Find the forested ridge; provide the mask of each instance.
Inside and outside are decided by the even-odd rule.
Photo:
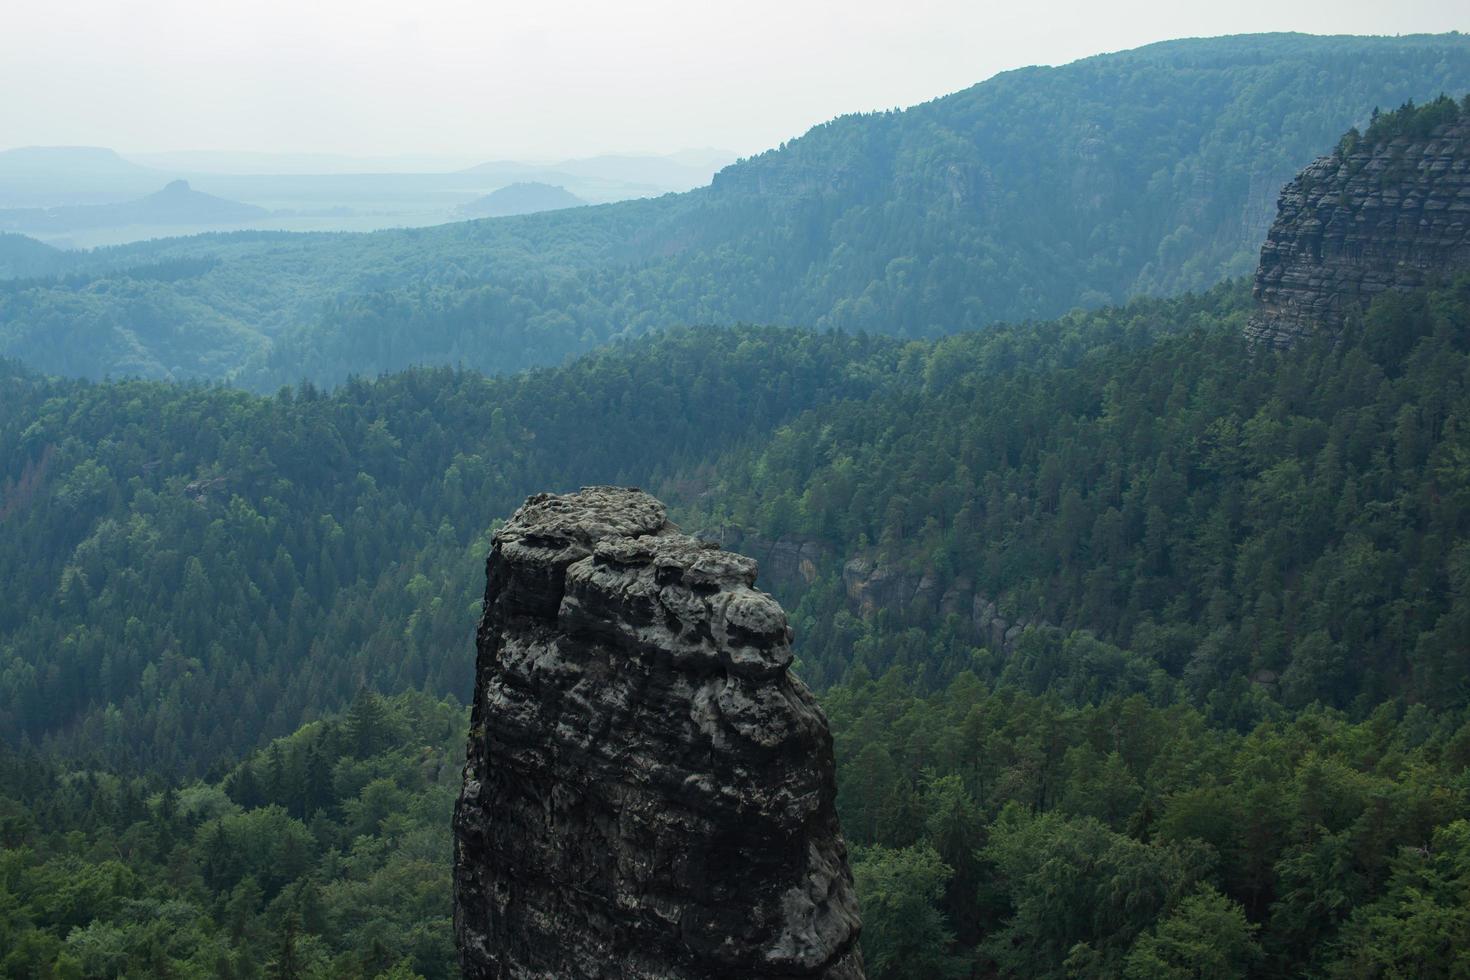
[[[806,412],[761,446],[721,461],[698,521],[826,542],[838,554],[865,553],[895,569],[932,574],[934,595],[959,579],[1026,621],[1080,629],[1147,655],[1186,681],[1201,702],[1219,701],[1222,721],[1254,689],[1268,688],[1286,704],[1372,705],[1399,694],[1434,706],[1461,707],[1470,695],[1464,664],[1466,551],[1455,551],[1470,526],[1470,404],[1466,400],[1467,293],[1456,289],[1384,296],[1337,349],[1326,339],[1280,358],[1246,348],[1233,291],[1225,287],[1188,305],[1137,303],[1123,315],[1077,316],[1050,324],[947,338],[926,349],[922,384],[902,385],[839,413]],[[939,625],[936,609],[909,602],[865,623],[851,617],[835,564],[811,585],[794,614],[816,679],[836,680],[849,654],[876,674],[898,662],[940,683],[945,669],[932,655],[928,630],[914,631],[915,648],[867,642],[868,631]]]
[[[481,592],[488,528],[534,491],[594,482],[655,483],[715,449],[757,437],[805,406],[863,395],[892,381],[897,344],[866,338],[747,328],[675,331],[589,357],[567,368],[497,379],[442,368],[353,383],[328,396],[307,385],[264,398],[225,388],[138,382],[107,384],[41,380],[11,366],[0,371],[0,578],[11,585],[0,615],[0,735],[36,740],[67,755],[94,753],[115,768],[196,774],[255,745],[262,735],[284,735],[366,684],[392,690],[420,688],[466,696],[473,659],[464,655]]]
[[[1470,692],[1464,688],[1470,619],[1470,282],[1380,299],[1340,343],[1252,354],[1239,335],[1249,305],[1243,285],[919,343],[768,328],[673,330],[551,370],[502,379],[437,369],[261,397],[225,388],[45,380],[11,364],[0,371],[0,577],[18,586],[0,612],[0,700],[7,748],[0,898],[0,965],[13,976],[447,976],[447,814],[467,686],[488,529],[528,492],[600,481],[640,483],[667,499],[689,529],[821,543],[828,555],[811,578],[780,585],[796,631],[800,672],[817,685],[837,737],[841,817],[855,853],[871,976],[1453,976],[1465,968],[1470,878]],[[847,599],[841,565],[854,554],[948,584],[960,578],[1032,623],[1007,650],[970,631],[960,614],[914,602],[867,613]]]
[[[1123,301],[1132,295],[1199,289],[1250,270],[1281,184],[1376,106],[1470,90],[1470,37],[1451,35],[1369,38],[1266,35],[1173,41],[1057,67],[1016,70],[911,109],[842,117],[720,173],[710,187],[679,195],[571,211],[360,235],[219,234],[141,243],[82,254],[53,252],[7,238],[0,241],[0,274],[27,278],[0,290],[0,351],[47,372],[77,376],[226,380],[264,393],[308,378],[321,386],[417,365],[456,365],[496,374],[558,362],[608,342],[676,324],[754,322],[926,337]]]

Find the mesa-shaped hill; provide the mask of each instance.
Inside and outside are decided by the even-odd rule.
[[[125,158],[109,148],[82,146],[26,146],[0,151],[0,209],[38,208],[114,203],[139,197],[162,185],[170,175]]]

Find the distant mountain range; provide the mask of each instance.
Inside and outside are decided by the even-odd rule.
[[[24,147],[0,152],[0,209],[36,211],[78,206],[131,203],[170,180],[184,179],[201,192],[258,206],[262,212],[237,219],[250,227],[302,231],[335,230],[364,231],[387,227],[429,226],[457,219],[460,207],[509,185],[536,183],[560,187],[583,203],[605,203],[685,191],[708,184],[717,169],[733,161],[735,155],[713,150],[688,150],[668,155],[607,155],[549,163],[495,161],[464,168],[460,162],[428,158],[357,158],[338,155],[196,152],[142,154],[130,159],[109,149],[92,147]],[[67,247],[125,243],[138,237],[142,225],[97,223],[103,212],[93,212],[80,227],[69,221],[35,223],[35,215],[24,218],[25,228]],[[207,229],[212,225],[185,222],[169,228],[172,235]],[[526,213],[519,208],[498,213]],[[19,227],[13,220],[2,227]]]
[[[0,352],[56,373],[224,379],[264,391],[306,378],[323,385],[418,364],[457,364],[496,373],[555,362],[605,343],[683,323],[796,325],[922,338],[1210,286],[1253,269],[1282,184],[1378,107],[1470,91],[1470,36],[1336,37],[1278,34],[1172,41],[1056,67],[1016,70],[907,110],[845,116],[717,173],[708,187],[652,199],[370,235],[211,235],[138,244],[69,258],[63,267],[90,280],[81,290],[69,281],[0,293]],[[488,165],[471,174],[422,175],[447,211],[499,187],[539,178],[507,175]],[[198,182],[202,191],[277,209],[279,202]],[[352,184],[361,201],[380,191],[370,174]],[[600,199],[563,180],[543,179],[591,203]]]
[[[0,152],[0,229],[20,230],[65,248],[87,248],[210,230],[223,223],[258,230],[313,231],[359,231],[436,225],[466,217],[520,214],[584,203],[605,203],[656,196],[707,185],[717,169],[734,160],[731,154],[705,148],[666,155],[608,155],[546,164],[500,160],[457,169],[456,161],[426,158],[363,158],[316,154],[177,152],[124,157],[110,149],[91,147],[25,147]],[[186,179],[197,192],[257,208],[249,213],[236,209],[225,218],[220,207],[146,208],[143,220],[135,220],[139,200],[167,181]],[[557,186],[576,200],[550,201],[545,207],[525,202],[471,204],[514,183]],[[106,206],[113,210],[70,211]]]
[[[183,151],[128,153],[124,161],[163,172],[240,176],[302,176],[481,173],[497,176],[557,172],[580,176],[660,186],[663,190],[682,190],[708,183],[711,174],[736,159],[736,153],[703,147],[666,154],[607,154],[549,162],[517,160],[478,161],[464,155],[412,154],[367,157],[332,153],[284,153],[237,151]],[[72,148],[26,148],[48,151]]]

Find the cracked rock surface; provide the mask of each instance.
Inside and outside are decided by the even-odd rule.
[[[466,978],[862,978],[858,907],[835,809],[835,766],[826,718],[804,685],[790,673],[791,632],[779,603],[755,588],[756,562],[678,532],[656,499],[631,488],[592,487],[573,494],[531,496],[496,535],[488,562],[484,613],[478,629],[476,683],[463,788],[455,813],[455,932]]]

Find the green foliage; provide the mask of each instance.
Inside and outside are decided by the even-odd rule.
[[[1110,831],[1090,817],[1069,818],[1057,813],[1031,814],[1013,804],[990,826],[991,841],[982,853],[1003,883],[1011,910],[1002,927],[991,932],[983,950],[1004,974],[1062,978],[1078,971],[1072,961],[1082,958],[1077,945],[1087,944],[1088,972],[1098,976],[1117,975],[1119,961],[1137,936],[1197,882],[1206,859],[1197,849],[1168,845],[1148,845]]]
[[[1223,980],[1246,977],[1262,952],[1252,937],[1257,928],[1246,920],[1240,907],[1208,886],[1182,901],[1173,913],[1137,942],[1125,961],[1124,975],[1131,980]]]
[[[0,279],[18,279],[52,273],[59,270],[64,263],[64,254],[48,245],[22,235],[0,231]]]
[[[904,349],[910,372],[938,380],[883,389],[861,403],[804,412],[761,445],[742,447],[719,462],[717,485],[689,504],[685,522],[818,543],[836,556],[864,555],[893,580],[895,598],[854,619],[843,567],[818,567],[812,584],[790,583],[780,597],[794,610],[805,674],[823,687],[856,665],[876,676],[896,664],[930,687],[966,667],[1034,691],[1053,689],[1076,701],[1122,691],[1191,697],[1221,722],[1248,725],[1280,705],[1372,706],[1400,692],[1439,708],[1465,705],[1466,542],[1470,536],[1470,285],[1441,290],[1383,297],[1339,344],[1319,343],[1283,355],[1250,353],[1240,335],[1239,293],[1229,289],[1167,304],[1145,303],[1035,326],[997,329]],[[1035,628],[1001,648],[969,618],[971,594]],[[943,603],[953,589],[963,608]]]
[[[457,975],[450,922],[449,815],[457,785],[466,713],[457,704],[406,693],[377,704],[387,737],[365,758],[343,717],[311,724],[236,769],[224,782],[238,787],[241,774],[278,763],[283,773],[300,772],[303,759],[319,752],[342,789],[341,796],[310,812],[309,786],[285,779],[261,805],[236,806],[217,782],[151,792],[159,776],[123,780],[90,770],[65,770],[0,745],[0,807],[18,806],[40,818],[4,843],[0,868],[0,977],[157,977],[448,978]]]
[[[1455,975],[1466,968],[1470,721],[1470,283],[1382,299],[1336,343],[1253,354],[1238,337],[1246,301],[1241,286],[921,343],[757,328],[674,330],[557,368],[494,381],[463,372],[419,370],[325,394],[308,385],[265,398],[214,388],[48,381],[0,362],[0,721],[0,972],[11,975],[448,976],[448,820],[466,718],[445,694],[466,693],[488,528],[528,491],[598,482],[643,483],[673,503],[684,526],[742,541],[761,554],[804,556],[775,586],[793,615],[802,675],[816,682],[833,725],[841,813],[866,914],[865,948],[875,976],[1360,976]],[[974,627],[975,598],[1028,625],[1003,643]],[[891,590],[865,608],[849,578],[881,567]]]
[[[1412,140],[1424,139],[1440,126],[1457,122],[1465,111],[1470,111],[1470,96],[1466,96],[1464,108],[1453,99],[1442,93],[1438,97],[1421,105],[1416,105],[1411,98],[1397,109],[1384,113],[1375,109],[1369,126],[1364,134],[1364,140],[1371,144],[1383,143],[1400,137]]]
[[[1156,705],[1141,693],[1069,703],[1054,692],[1034,694],[962,673],[940,692],[921,697],[894,672],[827,691],[824,701],[834,730],[842,824],[858,855],[855,868],[865,915],[864,948],[908,957],[908,935],[922,923],[940,951],[974,961],[999,976],[1405,976],[1413,963],[1434,976],[1455,976],[1467,923],[1464,907],[1469,786],[1461,750],[1466,715],[1387,704],[1360,722],[1318,707],[1286,721],[1263,721],[1244,733],[1218,727],[1190,705]],[[1116,807],[1111,825],[1098,820],[1098,784],[1123,784],[1128,794],[1103,794]],[[942,887],[952,868],[938,856],[967,853],[964,889]],[[876,800],[902,802],[903,818],[885,821],[867,817]]]
[[[354,751],[368,757],[392,734],[379,722],[372,692],[422,689],[468,697],[472,661],[465,655],[481,593],[487,529],[534,491],[596,483],[648,484],[685,466],[691,486],[704,479],[696,464],[711,451],[756,437],[813,403],[860,396],[891,380],[896,346],[863,338],[745,328],[674,331],[590,357],[567,368],[496,380],[445,370],[411,372],[375,383],[356,382],[327,397],[308,385],[264,399],[222,389],[133,382],[97,386],[0,373],[0,580],[9,584],[0,615],[0,737],[34,739],[72,757],[94,752],[115,767],[200,774],[353,699]]]
[[[892,850],[879,845],[853,854],[853,873],[861,898],[865,929],[863,947],[867,972],[876,980],[923,980],[927,978],[959,978],[967,973],[964,961],[946,952],[954,937],[937,905],[953,872],[930,847],[920,847]]]

